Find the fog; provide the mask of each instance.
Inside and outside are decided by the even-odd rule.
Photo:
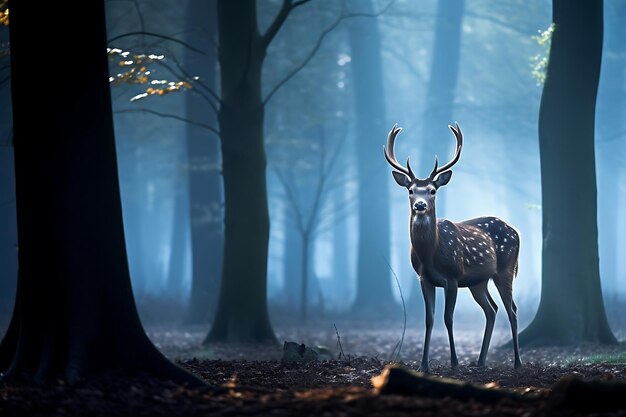
[[[533,66],[548,52],[535,38],[551,25],[551,2],[422,0],[373,0],[368,11],[368,2],[348,1],[343,7],[336,1],[314,0],[292,14],[271,44],[263,69],[263,93],[271,96],[265,107],[265,136],[270,222],[267,296],[274,321],[302,311],[302,243],[309,241],[306,298],[308,317],[334,318],[352,313],[359,286],[359,204],[376,206],[381,198],[388,211],[389,233],[374,240],[389,243],[374,260],[391,266],[376,279],[387,284],[398,310],[389,313],[401,323],[403,301],[413,326],[423,314],[423,301],[409,255],[409,212],[407,190],[397,186],[381,151],[394,122],[403,128],[395,152],[402,163],[409,155],[417,177],[427,177],[437,154],[441,163],[452,159],[454,139],[447,126],[457,121],[465,136],[462,154],[449,184],[438,192],[437,216],[456,221],[487,215],[497,216],[516,228],[521,238],[519,273],[514,283],[514,297],[519,308],[520,329],[535,316],[541,290],[542,209],[540,167],[537,127],[542,86]],[[218,178],[221,170],[216,115],[210,105],[210,90],[196,84],[165,94],[130,100],[146,90],[146,84],[122,83],[111,86],[126,239],[133,289],[144,322],[172,322],[188,318],[193,269],[192,226],[223,227],[223,208],[220,201],[198,203],[190,189],[190,176],[200,171]],[[609,318],[614,329],[622,324],[616,313],[625,304],[626,267],[619,261],[625,242],[623,171],[626,137],[626,0],[605,1],[604,48],[596,116],[596,157],[601,281]],[[110,47],[136,54],[164,55],[162,59],[147,62],[151,79],[177,82],[188,75],[206,82],[210,66],[215,75],[215,23],[200,27],[191,26],[187,1],[175,6],[161,0],[153,2],[107,2]],[[10,86],[8,80],[0,84],[0,271],[2,314],[9,315],[17,275],[15,200],[11,139]],[[382,72],[369,65],[355,65],[355,34],[365,26],[361,40],[380,58]],[[378,102],[380,121],[363,137],[357,106],[362,100]],[[456,317],[459,321],[483,320],[483,314],[467,291],[460,291]],[[203,304],[208,321],[214,316],[220,266],[211,265],[211,291]],[[280,1],[259,1],[260,30],[265,30],[280,8]],[[220,258],[221,242],[213,241],[195,251],[196,257]],[[207,144],[208,154],[197,159],[187,141],[194,135]],[[365,95],[357,90],[357,76],[370,81],[371,91],[383,93]],[[111,56],[111,75],[127,70],[118,58]],[[219,183],[207,185],[206,194],[223,196]],[[383,184],[387,189],[358,187],[361,173],[365,183]],[[149,35],[119,36],[133,32],[157,33],[170,39]],[[239,192],[251,195],[259,191],[242,184]],[[0,65],[0,82],[10,70]],[[6,44],[9,34],[2,30],[0,42]],[[498,323],[506,325],[506,315],[498,314]],[[369,307],[374,314],[380,308],[373,301]],[[438,309],[443,306],[442,293],[438,293]]]

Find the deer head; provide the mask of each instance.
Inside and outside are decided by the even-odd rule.
[[[455,122],[455,126],[448,126],[454,135],[456,140],[456,149],[455,154],[451,161],[439,168],[436,155],[433,169],[428,177],[424,179],[420,179],[416,177],[411,168],[409,158],[407,158],[406,167],[399,163],[396,159],[394,150],[394,146],[396,138],[403,129],[394,125],[388,135],[387,146],[383,148],[385,157],[389,164],[395,169],[392,174],[398,185],[408,189],[410,205],[413,215],[422,216],[430,215],[434,214],[435,202],[435,197],[438,189],[448,183],[452,175],[451,167],[456,164],[459,159],[463,143],[463,135],[459,125]]]

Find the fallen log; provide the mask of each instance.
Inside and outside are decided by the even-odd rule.
[[[419,395],[427,397],[451,397],[463,400],[472,399],[487,403],[495,403],[505,398],[518,401],[534,401],[541,397],[536,393],[519,393],[514,391],[446,378],[437,377],[412,370],[400,365],[394,364],[385,367],[380,375],[372,378],[372,384],[379,394]]]

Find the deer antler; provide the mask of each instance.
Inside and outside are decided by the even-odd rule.
[[[395,140],[397,136],[403,129],[399,127],[395,123],[388,135],[387,148],[383,147],[385,157],[389,164],[395,169],[399,171],[408,176],[412,180],[416,178],[410,166],[409,158],[407,158],[406,168],[396,160],[394,149]]]
[[[455,154],[452,160],[440,168],[438,168],[438,160],[435,156],[435,162],[434,167],[429,177],[430,180],[434,180],[437,175],[448,170],[458,162],[460,155],[463,143],[463,134],[459,125],[455,121],[455,125],[454,127],[450,125],[448,126],[454,135],[456,140],[456,147]]]

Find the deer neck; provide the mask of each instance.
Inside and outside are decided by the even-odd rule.
[[[434,210],[432,212],[426,215],[418,215],[413,212],[412,211],[410,221],[411,225],[410,236],[411,243],[418,256],[422,262],[427,263],[431,260],[438,245],[438,232],[436,216]]]

